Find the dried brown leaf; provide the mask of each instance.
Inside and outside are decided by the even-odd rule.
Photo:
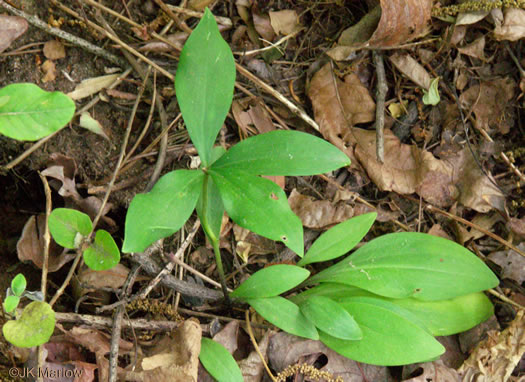
[[[325,200],[318,201],[309,196],[302,195],[294,189],[293,189],[288,199],[288,201],[292,210],[301,220],[304,226],[310,228],[321,229],[331,225],[336,224],[351,218],[354,214],[353,208],[344,202],[335,203]]]
[[[509,249],[510,250],[500,251],[494,252],[488,255],[488,259],[500,266],[502,269],[501,274],[502,278],[510,279],[516,281],[520,286],[525,280],[525,258],[518,253],[513,250]],[[517,246],[521,251],[525,250],[525,243],[521,243]]]
[[[445,365],[441,360],[436,360],[438,361],[431,362],[408,365],[403,368],[403,377],[402,381],[407,382],[426,382],[436,380],[436,381],[457,382],[461,382],[461,379],[456,370]],[[408,377],[414,373],[419,374],[412,378]]]
[[[299,19],[296,10],[281,10],[274,12],[269,12],[270,22],[275,34],[280,35],[288,35],[294,32],[300,28]]]
[[[497,25],[493,33],[496,40],[503,40],[516,41],[525,38],[525,10],[517,8],[509,7],[504,9],[504,20],[501,26]]]
[[[19,260],[23,262],[28,261],[32,261],[38,268],[42,269],[43,264],[44,242],[43,236],[45,225],[45,215],[37,215],[29,218],[25,225],[20,238],[17,243],[17,252]],[[54,272],[58,270],[65,264],[75,257],[75,253],[69,253],[60,247],[52,240],[49,247],[48,272]]]
[[[521,359],[525,350],[525,310],[519,310],[510,325],[502,332],[493,331],[489,333],[487,339],[479,343],[478,345],[458,371],[462,377],[464,381],[491,382],[502,381],[508,381],[514,369]]]
[[[380,4],[373,9],[355,25],[345,30],[342,34],[338,42],[338,46],[330,50],[328,53],[334,60],[344,60],[348,58],[353,51],[364,48],[379,49],[393,48],[410,41],[427,33],[431,15],[432,0],[380,0]]]
[[[255,29],[260,36],[262,38],[267,41],[272,41],[275,37],[275,33],[270,21],[270,17],[266,14],[260,14],[256,8],[252,13],[253,23]]]
[[[244,359],[239,362],[239,366],[241,370],[243,377],[244,382],[260,382],[264,376],[265,372],[264,366],[260,357],[258,353],[254,350]],[[270,337],[276,332],[269,331],[264,334],[262,339],[258,343],[259,349],[264,358],[266,363],[268,360],[268,356],[267,354],[268,350]]]
[[[45,43],[43,49],[44,56],[49,60],[55,60],[64,58],[66,54],[65,53],[65,49],[64,45],[60,42],[56,40],[50,40]]]
[[[12,42],[18,38],[26,32],[28,28],[28,22],[23,18],[18,16],[0,15],[0,53],[1,53],[10,46]]]
[[[525,218],[518,219],[516,218],[510,218],[508,222],[507,223],[507,227],[515,234],[523,238],[525,238]]]
[[[428,91],[431,83],[431,78],[429,74],[425,68],[416,60],[408,53],[401,53],[397,52],[389,57],[391,61],[396,67],[400,71],[420,87]]]
[[[271,337],[268,352],[269,362],[273,369],[280,372],[288,366],[301,362],[307,357],[314,363],[317,358],[323,354],[327,357],[328,363],[319,370],[330,372],[335,378],[340,377],[345,381],[359,382],[372,381],[383,381],[388,382],[393,381],[386,367],[377,366],[359,363],[342,356],[327,347],[319,341],[309,340],[294,336],[284,332],[279,332]]]
[[[152,350],[149,355],[141,359],[137,371],[127,371],[126,376],[127,380],[138,380],[146,382],[172,381],[177,382],[196,382],[199,362],[198,357],[200,350],[202,331],[199,323],[193,320],[186,320],[181,327],[176,330],[169,336],[164,337]]]
[[[492,81],[488,81],[473,85],[460,95],[460,99],[461,105],[468,110],[472,109],[476,117],[476,128],[490,132],[491,129],[496,128],[502,133],[507,133],[510,127],[505,114],[506,110],[514,96],[516,88],[516,84],[513,79],[507,77]]]
[[[460,53],[479,59],[483,61],[486,61],[485,52],[484,54],[485,42],[485,36],[482,36],[471,43],[466,45],[463,47],[459,47],[457,48]]]
[[[54,62],[50,60],[46,60],[41,66],[41,69],[44,73],[44,78],[43,76],[42,80],[43,83],[52,82],[56,79],[56,66]]]

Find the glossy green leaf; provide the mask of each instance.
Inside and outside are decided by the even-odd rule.
[[[211,168],[225,170],[233,169],[242,170],[257,175],[278,175],[299,176],[319,174],[329,172],[350,164],[348,156],[327,141],[307,133],[292,131],[277,130],[248,138],[232,147],[224,156],[214,164]]]
[[[304,251],[302,222],[291,210],[285,194],[282,189],[273,182],[267,179],[258,177],[238,170],[222,170],[210,170],[209,172],[218,188],[225,208],[231,219],[240,226],[248,229],[260,235],[276,241],[281,241],[288,247],[302,257]]]
[[[112,268],[120,262],[120,252],[114,240],[109,232],[101,229],[96,232],[95,239],[93,243],[83,252],[83,257],[86,264],[90,269],[98,271],[107,270]]]
[[[52,211],[49,217],[49,230],[54,240],[63,247],[71,249],[78,248],[81,242],[82,237],[89,235],[92,230],[92,222],[88,215],[76,210],[65,208],[57,208]]]
[[[49,135],[62,128],[72,119],[75,111],[75,104],[73,100],[63,93],[57,92],[48,92],[31,83],[20,83],[6,86],[0,90],[0,130],[0,134],[4,135],[10,138],[23,141],[34,141]]]
[[[411,232],[403,232],[384,235],[371,241],[360,248],[347,258],[315,275],[309,280],[309,284],[324,282],[335,282],[356,286],[382,296],[397,298],[412,297],[426,301],[447,299],[492,288],[499,284],[498,279],[484,263],[472,253],[455,242],[431,235]]]
[[[11,320],[5,323],[2,329],[5,339],[13,345],[18,347],[27,348],[41,345],[47,342],[53,333],[55,325],[55,313],[49,304],[39,301],[35,301],[25,307],[20,318],[16,320]]]
[[[393,304],[383,300],[366,297],[355,297],[340,305],[353,317],[362,330],[363,338],[357,341],[342,340],[329,335],[321,331],[320,338],[323,343],[341,355],[359,362],[384,366],[391,366],[408,364],[426,361],[444,353],[445,349],[437,340],[423,328],[414,322],[409,312]]]
[[[200,194],[196,207],[198,216],[206,233],[212,240],[220,238],[220,230],[225,209],[218,189],[213,180],[210,176],[206,174],[204,179],[202,192]]]
[[[162,176],[149,193],[136,195],[131,203],[126,216],[125,235],[122,252],[126,253],[133,252],[141,252],[154,242],[162,238],[169,236],[178,231],[191,215],[195,207],[201,191],[204,174],[201,170],[177,170]]]
[[[292,302],[280,296],[252,299],[247,299],[247,301],[257,312],[260,315],[269,322],[281,329],[291,334],[315,340],[319,339],[319,335],[313,323],[306,318],[300,310],[299,307]]]
[[[20,301],[20,296],[11,295],[6,297],[3,303],[3,307],[5,312],[10,313],[14,311],[17,308]]]
[[[301,312],[319,329],[336,338],[348,340],[360,340],[363,336],[362,331],[352,316],[337,303],[329,298],[322,296],[312,296],[299,305]]]
[[[201,341],[201,350],[199,356],[200,361],[204,367],[213,378],[219,382],[243,382],[243,377],[239,367],[233,357],[223,345],[211,339],[202,336]]]
[[[339,303],[344,303],[348,298],[357,297],[371,297],[387,301],[401,307],[410,312],[435,336],[451,335],[465,331],[487,320],[494,312],[493,306],[487,296],[482,291],[446,300],[434,301],[423,301],[413,298],[396,299],[380,296],[356,287],[333,283],[323,283],[291,298],[294,303],[300,304],[310,298],[318,296],[323,296],[331,299]]]
[[[235,62],[229,46],[224,40],[219,32],[216,22],[211,12],[207,8],[203,17],[186,42],[180,56],[175,81],[176,95],[189,135],[201,158],[204,167],[209,166],[212,146],[230,108],[232,102],[235,79]]]
[[[256,272],[252,275],[230,294],[231,297],[246,299],[251,298],[260,298],[276,296],[289,290],[298,285],[311,275],[309,271],[303,268],[292,265],[283,264],[279,264],[264,268]]]
[[[378,214],[373,212],[354,217],[339,224],[331,228],[320,236],[312,245],[303,258],[296,264],[299,266],[304,266],[308,264],[313,263],[331,260],[347,253],[359,243],[370,229]]]
[[[27,286],[27,282],[23,274],[17,274],[13,279],[11,283],[11,290],[15,296],[22,296]]]

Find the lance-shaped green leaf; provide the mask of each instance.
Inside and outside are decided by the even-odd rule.
[[[201,350],[199,354],[199,358],[202,364],[212,377],[219,382],[243,382],[244,380],[240,369],[235,360],[225,347],[219,343],[211,339],[202,336],[201,341]]]
[[[179,230],[191,215],[195,207],[201,191],[204,174],[199,170],[177,170],[162,176],[149,193],[136,195],[131,203],[126,216],[125,231],[125,237],[122,250],[124,253],[144,251],[147,247],[157,240],[169,236]]]
[[[86,264],[89,268],[98,271],[107,270],[112,268],[120,262],[120,252],[115,242],[109,232],[101,229],[96,232],[95,239],[93,243],[83,252],[83,257]]]
[[[348,340],[358,340],[362,338],[362,331],[352,316],[337,303],[329,298],[322,296],[312,296],[299,305],[301,312],[319,329],[336,338]]]
[[[259,270],[251,276],[230,294],[231,297],[246,299],[249,298],[260,298],[276,296],[289,290],[298,285],[302,282],[310,275],[309,271],[303,268],[292,265],[282,264],[278,264]]]
[[[315,340],[319,339],[319,335],[313,323],[306,318],[297,305],[290,301],[279,296],[265,298],[249,299],[247,301],[257,312],[260,315],[269,322],[283,330],[291,334]]]
[[[354,246],[360,242],[369,230],[378,215],[374,212],[357,216],[343,222],[331,228],[320,236],[312,245],[303,258],[296,264],[299,266],[304,266],[311,263],[326,261],[336,258],[350,251]]]
[[[320,339],[324,344],[345,357],[364,363],[385,366],[394,366],[426,361],[442,354],[445,350],[441,344],[424,328],[419,325],[409,312],[395,305],[383,300],[366,297],[355,297],[340,305],[356,320],[364,335],[360,341],[349,341],[336,338],[320,331]]]
[[[3,307],[5,311],[5,312],[9,313],[13,312],[17,308],[20,301],[20,297],[15,295],[9,295],[8,297],[7,295],[3,303]]]
[[[356,287],[342,284],[330,283],[323,283],[290,298],[293,302],[300,305],[305,301],[313,297],[321,296],[329,298],[338,303],[344,303],[351,297],[371,297],[387,301],[401,307],[410,312],[435,336],[451,335],[465,331],[487,320],[493,313],[494,309],[491,302],[485,294],[481,292],[474,293],[446,300],[434,301],[423,301],[413,298],[396,299],[380,296]]]
[[[175,80],[176,96],[187,128],[192,141],[200,155],[204,168],[209,165],[213,144],[231,105],[235,80],[235,62],[229,46],[220,35],[216,22],[211,12],[206,8],[203,17],[186,42],[180,56]]]
[[[302,257],[304,252],[302,222],[291,210],[285,194],[282,189],[273,182],[267,179],[258,177],[238,170],[222,170],[210,170],[209,172],[218,188],[226,211],[232,220],[240,226],[272,240],[281,241],[288,247]]]
[[[348,156],[327,141],[307,133],[292,131],[277,130],[251,137],[235,145],[211,167],[215,169],[233,169],[242,170],[257,175],[277,175],[300,176],[320,174],[328,172],[350,164]]]
[[[89,235],[92,230],[92,222],[88,215],[76,210],[65,208],[57,208],[52,211],[49,217],[48,223],[50,232],[54,240],[60,245],[66,248],[73,249],[78,248],[83,237]]]
[[[48,92],[31,83],[21,83],[6,86],[0,90],[0,133],[10,138],[25,141],[34,141],[49,135],[62,128],[72,119],[75,111],[75,104],[71,98],[64,94],[59,92]]]
[[[454,242],[443,238],[421,233],[405,232],[384,235],[371,241],[360,248],[347,258],[315,275],[308,282],[312,284],[322,282],[335,282],[356,286],[382,296],[397,298],[412,297],[426,301],[447,299],[488,289],[496,286],[499,282],[497,278],[487,266],[471,252]]]
[[[20,318],[16,320],[12,320],[5,323],[2,329],[4,336],[8,342],[18,347],[27,348],[41,345],[47,342],[53,333],[55,325],[55,313],[49,304],[39,301],[35,301],[25,307]]]

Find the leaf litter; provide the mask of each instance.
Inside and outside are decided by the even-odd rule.
[[[513,62],[495,42],[516,41],[524,37],[522,9],[509,8],[460,14],[453,25],[430,18],[432,2],[423,0],[366,2],[370,6],[361,19],[338,23],[338,18],[347,16],[337,4],[330,5],[341,14],[333,13],[321,4],[300,5],[305,2],[292,1],[286,10],[259,2],[237,1],[235,7],[241,19],[231,32],[232,48],[242,51],[269,47],[304,24],[308,38],[301,34],[272,49],[283,55],[277,61],[270,55],[256,54],[240,59],[245,65],[289,98],[303,105],[320,126],[323,137],[342,149],[353,161],[350,170],[333,174],[347,191],[371,201],[373,208],[349,198],[331,195],[313,179],[304,179],[321,194],[315,197],[292,179],[275,179],[289,194],[289,202],[308,228],[322,231],[348,217],[376,209],[392,216],[379,219],[378,230],[392,230],[392,222],[397,219],[412,230],[420,230],[476,246],[491,261],[501,267],[500,275],[515,285],[523,283],[525,272],[520,255],[495,244],[482,231],[462,226],[428,213],[423,207],[430,203],[467,218],[481,228],[518,242],[525,236],[524,219],[520,180],[497,158],[500,148],[483,157],[480,141],[488,137],[505,142],[505,149],[514,151],[513,162],[519,170],[525,163],[522,153],[516,149],[520,114],[516,112],[516,98],[522,96],[524,79],[517,83],[512,65],[503,66],[502,61]],[[256,336],[274,371],[304,360],[348,381],[389,380],[390,369],[354,363],[313,341],[303,341],[287,334],[261,330]],[[180,372],[188,380],[196,380],[195,369],[200,325],[186,321],[190,334],[158,335],[162,343],[152,347],[135,345],[140,354],[138,370],[119,368],[120,375],[141,380],[166,379]],[[85,367],[86,380],[92,380],[97,371],[99,380],[107,379],[109,337],[97,329],[75,328],[63,335],[67,340],[48,343],[48,361],[63,367]],[[517,315],[506,331],[494,330],[460,371],[465,381],[475,374],[510,376],[519,360],[519,351],[509,351],[523,346],[519,326],[524,317]],[[251,95],[237,96],[231,111],[238,127],[241,138],[283,127],[282,122],[293,128],[304,129],[302,122],[253,87]],[[375,154],[375,75],[368,52],[362,49],[383,49],[387,65],[389,90],[387,105],[397,105],[396,116],[386,116],[385,143],[385,164],[378,163]],[[227,222],[229,228],[221,237],[221,246],[245,254],[248,261],[237,268],[244,278],[255,270],[254,264],[266,264],[280,249]],[[88,200],[78,183],[79,177],[71,163],[54,162],[45,170],[56,190],[77,208],[96,213],[100,201]],[[261,361],[248,343],[236,320],[215,339],[229,343],[248,381],[261,381],[264,373]],[[421,104],[421,89],[428,89],[429,81],[438,76],[456,85],[468,129],[464,130],[455,101],[440,81],[441,102],[433,110]],[[437,376],[446,380],[459,380],[458,373],[448,362],[437,361],[405,368],[403,380],[420,381]],[[118,275],[101,272],[94,278],[82,267],[78,274],[81,284],[90,284],[76,296],[103,289],[119,289],[129,271],[124,267],[114,270]],[[95,94],[115,79],[98,73],[71,95],[78,100]],[[34,227],[28,245],[29,259],[40,257],[42,229],[35,214],[31,219]],[[154,54],[175,52],[170,46],[154,40],[145,31],[135,31],[143,41],[142,49]],[[401,139],[395,129],[410,104],[415,105],[418,118],[409,128],[408,137]],[[440,47],[432,42],[432,36],[448,37],[452,33],[451,44]],[[176,45],[182,45],[188,34],[181,31],[169,36]],[[430,110],[443,114],[436,129],[430,125]],[[130,357],[134,344],[121,342],[121,353]],[[327,63],[319,58],[324,51],[337,60],[350,61]],[[45,58],[67,62],[69,57],[54,56],[44,51]],[[209,252],[201,262],[205,268],[213,256]],[[208,1],[189,2],[200,10]],[[56,82],[49,68],[48,85]],[[75,354],[73,349],[81,349],[90,356]],[[478,343],[482,335],[475,333],[472,342]],[[187,355],[182,362],[175,348]],[[323,20],[322,31],[313,21]],[[67,260],[59,257],[57,269]],[[213,266],[207,272],[213,277]],[[69,354],[59,359],[58,353]],[[310,84],[302,79],[309,76]]]

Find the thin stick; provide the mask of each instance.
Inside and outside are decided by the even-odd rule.
[[[169,256],[171,261],[164,267],[162,271],[157,274],[153,280],[151,280],[147,287],[142,290],[136,298],[133,298],[133,300],[138,299],[142,299],[146,298],[149,294],[155,287],[164,277],[172,272],[176,264],[173,259],[178,259],[186,250],[190,244],[198,230],[200,226],[200,221],[197,219],[188,235],[175,254],[171,256]]]
[[[523,306],[510,299],[504,295],[498,292],[493,289],[488,289],[487,292],[495,296],[501,300],[510,304],[519,309],[525,309],[525,306]]]
[[[320,127],[307,113],[274,89],[256,76],[240,65],[241,64],[236,63],[236,68],[239,73],[251,81],[257,86],[258,86],[288,107],[291,111],[305,121],[309,125],[317,131],[320,131]]]
[[[383,56],[379,51],[373,49],[372,54],[374,63],[376,67],[377,78],[376,97],[376,120],[375,124],[376,134],[376,153],[377,159],[380,163],[384,163],[384,126],[385,104],[385,99],[388,88],[386,81],[385,71],[384,67]]]
[[[60,323],[67,323],[84,324],[98,328],[111,328],[113,323],[112,319],[108,317],[71,313],[64,313],[56,312],[55,315],[56,321]],[[141,330],[170,331],[177,328],[180,324],[172,321],[157,321],[146,319],[134,319],[130,320],[123,320],[122,327],[127,329],[130,328]]]
[[[96,228],[97,224],[100,219],[102,215],[110,195],[120,169],[122,165],[126,150],[134,119],[140,102],[146,86],[147,77],[149,76],[150,71],[149,69],[146,75],[146,80],[141,87],[138,95],[134,104],[128,123],[121,148],[121,151],[112,177],[108,185],[107,190],[98,212],[97,215],[93,221],[93,230]]]
[[[77,250],[77,254],[70,268],[66,277],[66,278],[49,303],[51,307],[53,306],[58,299],[64,292],[70,281],[79,263],[82,258],[82,252],[81,250]]]
[[[447,217],[479,231],[499,242],[505,246],[513,250],[521,255],[525,257],[525,253],[511,243],[505,240],[499,236],[491,232],[476,224],[470,222],[462,218],[440,209],[431,205],[427,205],[426,208],[427,210],[437,212]]]
[[[31,24],[39,28],[52,35],[56,36],[84,49],[91,53],[104,58],[113,63],[122,67],[126,66],[124,61],[120,58],[108,52],[102,48],[91,43],[85,40],[57,28],[51,27],[37,17],[26,13],[8,4],[4,1],[0,0],[0,6],[6,8],[10,12],[27,20]]]
[[[221,288],[221,284],[212,279],[193,268],[185,263],[179,259],[175,257],[170,256],[170,260],[175,264],[176,264],[205,281],[216,287]],[[230,292],[233,290],[227,287],[227,291]]]
[[[187,26],[185,22],[180,20],[178,16],[174,14],[170,8],[161,0],[154,0],[155,3],[173,20],[179,28],[180,29],[189,34],[191,34],[192,30]]]
[[[282,38],[278,41],[277,42],[262,48],[243,52],[233,52],[234,55],[247,56],[260,53],[277,47],[285,42],[291,38],[295,37],[297,34],[304,30],[304,28],[299,28],[301,29],[298,29],[292,33]]]
[[[184,8],[179,6],[175,6],[170,4],[166,4],[168,8],[174,12],[181,13],[191,17],[202,18],[204,15],[204,13],[191,10],[192,9]],[[232,22],[230,18],[218,16],[214,15],[214,17],[218,23],[228,27],[232,27]]]
[[[49,185],[45,176],[38,172],[40,178],[43,184],[45,193],[46,203],[46,210],[44,228],[43,238],[44,240],[42,274],[41,286],[41,290],[43,297],[43,301],[47,300],[46,299],[47,277],[48,273],[49,249],[50,241],[51,239],[49,231],[48,221],[52,206],[51,191]],[[39,369],[41,369],[45,363],[45,357],[43,349],[43,346],[38,346],[38,351],[37,364]],[[43,377],[39,375],[38,381],[43,380]]]
[[[260,358],[262,363],[265,368],[267,373],[272,380],[272,381],[276,382],[277,380],[270,370],[265,359],[265,358],[261,352],[253,334],[252,328],[251,327],[249,310],[248,308],[245,312],[245,316],[246,326],[250,339],[256,351]]]

